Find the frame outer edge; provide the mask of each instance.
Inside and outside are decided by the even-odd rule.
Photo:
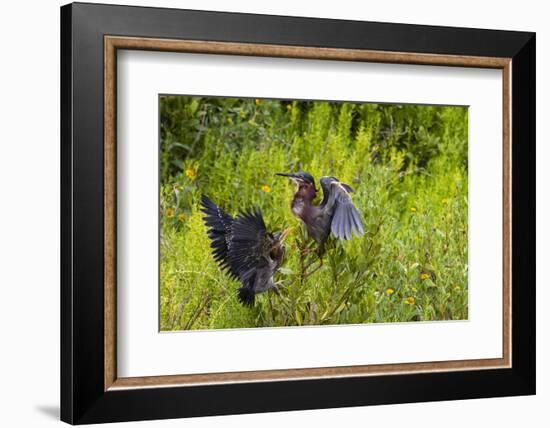
[[[516,181],[512,195],[513,201],[525,204],[512,213],[513,219],[533,224],[518,224],[524,237],[515,228],[512,232],[519,247],[512,253],[513,261],[521,261],[513,272],[516,288],[513,301],[514,325],[513,368],[487,371],[478,387],[470,391],[470,385],[481,380],[479,372],[471,371],[421,375],[396,376],[382,382],[375,376],[366,384],[356,378],[308,381],[295,381],[290,388],[283,382],[257,383],[245,388],[239,384],[186,388],[141,389],[136,391],[104,391],[104,364],[97,357],[105,351],[103,337],[100,345],[97,329],[103,328],[104,314],[96,315],[100,299],[94,291],[97,275],[90,271],[91,279],[79,276],[83,267],[73,262],[73,256],[97,256],[97,239],[91,239],[91,247],[82,247],[79,233],[89,239],[91,234],[83,230],[80,205],[83,201],[81,191],[98,203],[95,184],[91,186],[79,179],[85,176],[76,166],[86,166],[80,151],[96,156],[86,145],[101,138],[104,130],[96,131],[103,102],[97,67],[99,59],[99,37],[108,34],[132,35],[139,34],[171,38],[199,38],[206,33],[206,39],[260,43],[264,40],[277,42],[289,36],[292,43],[311,39],[318,29],[308,18],[262,17],[262,33],[248,27],[254,15],[224,13],[222,23],[232,20],[245,25],[209,28],[200,25],[207,18],[219,23],[221,13],[84,4],[62,6],[61,16],[61,196],[61,419],[70,423],[106,422],[320,408],[534,394],[535,390],[534,269],[534,191],[534,176],[535,46],[533,33],[416,26],[416,32],[444,33],[447,39],[440,43],[436,40],[421,43],[422,48],[409,50],[439,53],[494,52],[497,57],[513,57],[513,136],[512,154]],[[317,20],[330,27],[331,31],[319,43],[337,47],[348,42],[355,32],[342,34],[334,20]],[[272,27],[275,22],[289,24],[292,31],[300,22],[306,26],[289,35],[275,35]],[[385,50],[381,45],[409,45],[410,38],[401,39],[397,38],[371,41],[376,50]],[[407,25],[395,24],[364,23],[373,26],[410,33]],[[412,389],[427,381],[431,388],[421,389],[411,398]],[[97,157],[91,157],[91,169],[96,167]],[[90,226],[94,231],[100,229],[94,219]],[[207,398],[220,401],[213,407]],[[491,43],[479,41],[486,34]],[[352,21],[352,26],[359,27],[362,23]],[[249,398],[244,403],[239,393]],[[83,101],[90,102],[86,107],[80,105]],[[528,177],[517,180],[524,172]]]
[[[514,177],[512,184],[512,205],[517,207],[512,212],[512,239],[515,245],[512,249],[512,259],[515,264],[512,271],[513,314],[512,327],[513,331],[512,356],[514,374],[518,375],[518,381],[523,394],[536,394],[536,388],[536,181],[536,33],[531,33],[530,38],[512,59],[512,111],[516,114],[512,115],[512,166]]]
[[[60,38],[60,127],[61,134],[60,149],[60,164],[61,168],[60,179],[61,194],[60,203],[60,222],[61,238],[60,247],[61,251],[60,264],[61,289],[60,314],[61,331],[60,338],[60,420],[69,423],[74,423],[74,395],[73,332],[73,273],[72,269],[73,261],[73,249],[72,245],[73,233],[73,219],[72,200],[73,184],[72,135],[73,85],[72,64],[73,60],[72,5],[61,6],[60,13],[60,21],[61,25]]]

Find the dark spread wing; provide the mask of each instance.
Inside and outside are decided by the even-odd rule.
[[[234,277],[238,278],[238,274],[232,270],[229,261],[229,249],[232,239],[232,226],[234,219],[215,204],[207,197],[203,196],[201,201],[202,207],[201,211],[205,214],[204,221],[208,229],[208,236],[211,241],[211,247],[215,261],[224,269],[228,270]]]
[[[239,215],[235,218],[232,227],[232,238],[228,256],[231,271],[235,273],[244,285],[251,287],[256,271],[267,266],[269,261],[264,256],[268,253],[270,244],[264,221],[260,211],[258,208]]]
[[[208,230],[208,235],[211,240],[214,258],[222,268],[228,271],[232,276],[244,285],[238,289],[238,298],[243,305],[251,307],[254,303],[256,290],[254,285],[258,274],[261,282],[261,272],[265,273],[265,269],[269,267],[269,262],[265,255],[269,253],[272,244],[271,237],[267,232],[261,212],[257,209],[240,214],[234,218],[226,213],[205,196],[202,197],[202,211],[205,215],[204,220]]]
[[[321,204],[323,209],[332,213],[331,226],[331,231],[333,235],[339,239],[350,239],[352,232],[358,237],[364,233],[361,217],[357,209],[354,205],[349,194],[354,191],[350,186],[333,177],[324,177],[320,180],[324,195],[323,200]]]

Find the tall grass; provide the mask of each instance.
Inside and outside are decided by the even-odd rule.
[[[167,96],[161,98],[161,164],[160,317],[162,330],[205,329],[462,319],[467,318],[468,229],[467,130],[467,109],[462,107],[414,106]],[[213,259],[199,206],[201,194],[205,194],[232,214],[253,206],[260,206],[269,229],[276,231],[291,226],[284,265],[275,278],[280,284],[281,294],[267,293],[258,296],[254,308],[241,307],[236,298],[237,283],[221,272]],[[353,199],[363,218],[366,234],[329,248],[320,269],[314,255],[300,251],[312,245],[300,223],[289,211],[294,187],[275,172],[308,170],[315,178],[331,174],[355,188]]]

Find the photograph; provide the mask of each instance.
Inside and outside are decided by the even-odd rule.
[[[468,320],[468,106],[450,106],[362,103],[354,102],[198,96],[159,95],[159,127],[160,331],[170,331],[462,320]]]

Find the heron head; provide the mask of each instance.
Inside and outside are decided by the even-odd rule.
[[[272,245],[270,251],[270,256],[272,259],[281,261],[284,255],[285,251],[284,241],[291,229],[292,228],[288,228],[280,232],[276,232],[271,235],[272,239]]]
[[[304,187],[308,189],[311,188],[316,192],[317,190],[315,186],[315,181],[312,175],[304,171],[300,171],[296,173],[277,173],[276,175],[290,178],[298,186],[298,190],[300,190]]]

